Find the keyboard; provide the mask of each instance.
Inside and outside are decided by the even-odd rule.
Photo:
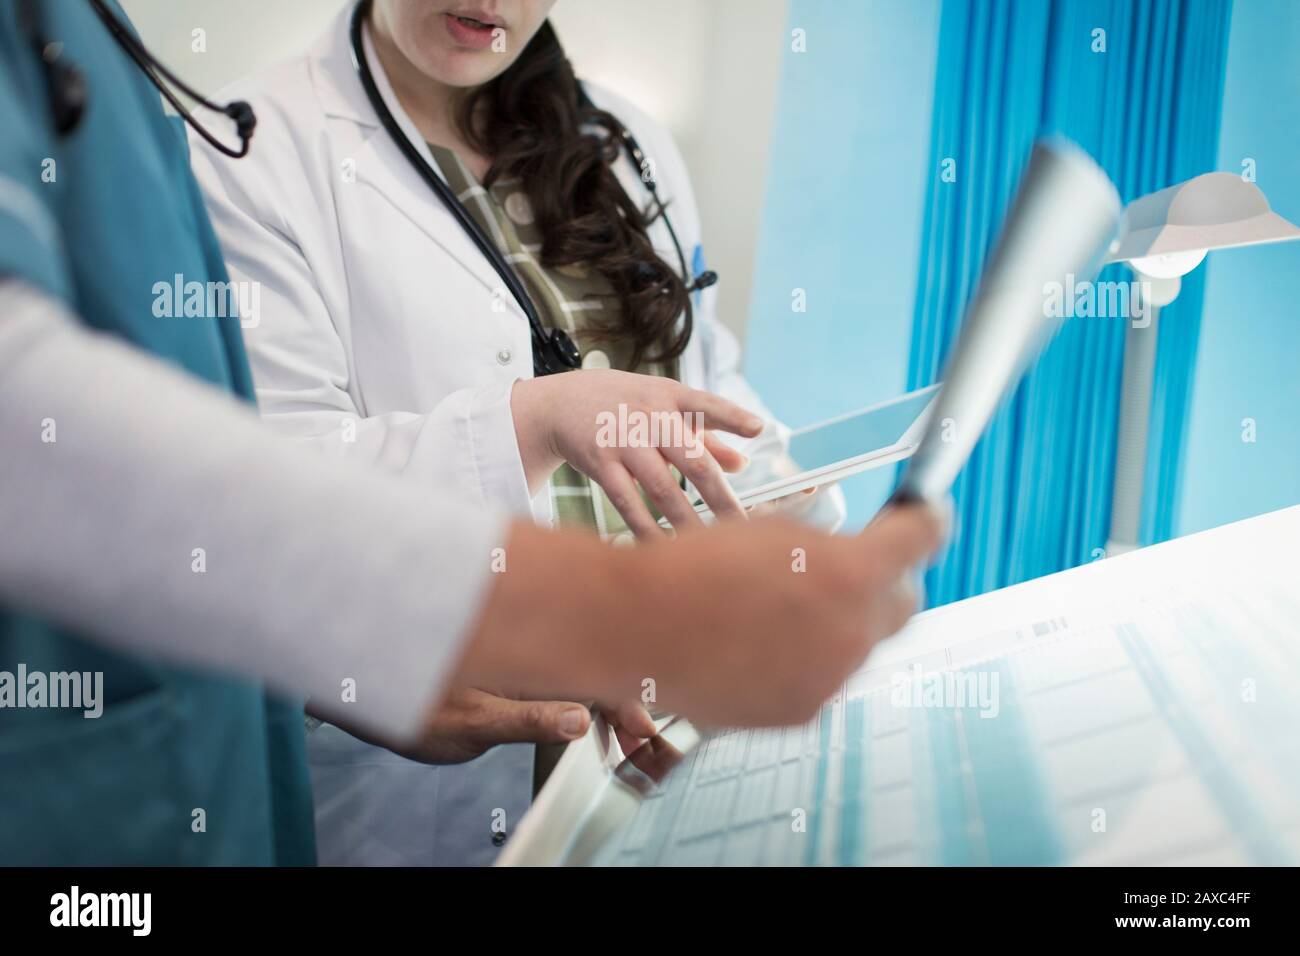
[[[954,640],[953,626],[1010,617],[1003,597],[989,616],[944,608],[916,620],[943,638],[899,643],[920,653],[887,655],[856,674],[806,727],[720,733],[708,739],[595,857],[598,865],[810,865],[1295,864],[1300,858],[1300,692],[1300,600],[1290,563],[1225,562],[1191,565],[1153,582],[1138,575],[1127,593],[1116,581],[1093,597],[1060,590],[1047,601],[1023,601],[1031,619]]]

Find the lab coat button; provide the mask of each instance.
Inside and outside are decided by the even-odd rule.
[[[497,362],[503,366],[508,365],[512,360],[512,351],[508,348],[503,348],[496,354]]]
[[[493,833],[491,840],[492,844],[496,847],[500,847],[505,844],[507,837],[506,833],[498,831],[498,832]]]

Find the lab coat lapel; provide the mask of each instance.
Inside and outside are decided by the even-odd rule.
[[[495,270],[387,134],[369,102],[353,63],[349,38],[350,4],[337,20],[326,44],[312,56],[312,78],[325,115],[356,125],[350,130],[331,131],[331,136],[348,137],[360,132],[361,144],[334,143],[342,155],[355,155],[357,180],[367,184],[494,293],[505,285]],[[435,171],[442,174],[426,143],[394,94],[367,30],[364,40],[368,61],[384,101],[409,140]],[[502,290],[499,297],[511,311],[522,316],[522,312],[510,296]]]

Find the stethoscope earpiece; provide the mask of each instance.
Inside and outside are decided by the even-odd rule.
[[[250,104],[243,100],[230,103],[221,111],[235,122],[238,135],[243,142],[250,140],[257,125],[257,117]]]
[[[84,74],[74,65],[61,61],[56,53],[54,58],[42,57],[46,74],[55,131],[60,136],[67,136],[77,128],[85,114],[88,101],[88,87]]]
[[[223,106],[213,103],[183,82],[154,57],[129,28],[118,19],[102,0],[89,0],[91,6],[116,42],[185,121],[212,146],[227,156],[241,158],[246,155],[256,122],[255,114],[248,102],[238,101]],[[63,55],[62,44],[46,39],[41,28],[41,3],[37,0],[20,0],[19,17],[45,70],[55,131],[61,136],[69,135],[76,129],[85,115],[89,97],[88,81],[80,69]],[[205,108],[225,114],[235,121],[241,144],[237,150],[221,142],[199,122],[164,83],[159,74]]]
[[[718,275],[715,271],[707,270],[698,275],[692,283],[687,288],[688,293],[704,290],[715,284],[718,280]]]

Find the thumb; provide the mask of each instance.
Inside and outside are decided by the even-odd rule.
[[[860,541],[865,547],[873,567],[887,571],[910,569],[939,549],[947,530],[947,518],[933,507],[923,503],[887,507],[861,532]]]
[[[497,713],[489,732],[497,743],[531,742],[536,743],[566,743],[585,735],[591,721],[590,711],[580,703],[557,701],[520,701],[500,699],[496,707]]]

